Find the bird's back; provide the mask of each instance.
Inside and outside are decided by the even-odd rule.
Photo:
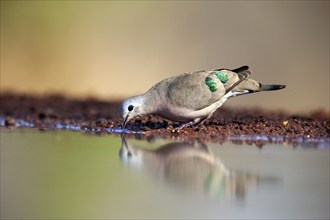
[[[212,104],[222,98],[226,93],[228,89],[241,79],[238,74],[229,70],[223,70],[205,71],[198,71],[190,73],[186,73],[169,79],[166,83],[167,84],[166,95],[167,100],[174,106],[187,108],[196,111],[204,108]]]

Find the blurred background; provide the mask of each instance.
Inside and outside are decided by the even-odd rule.
[[[193,1],[167,2],[149,1],[128,1],[124,2],[114,1],[1,1],[1,92],[10,90],[27,93],[42,94],[55,92],[74,97],[81,97],[91,96],[107,100],[120,99],[144,92],[157,82],[163,79],[180,73],[197,70],[219,68],[234,68],[244,65],[249,65],[253,72],[253,77],[261,82],[287,84],[287,89],[270,93],[261,93],[229,100],[225,105],[232,107],[259,107],[269,109],[282,109],[292,112],[306,112],[321,108],[329,110],[329,1],[211,1],[205,2]]]

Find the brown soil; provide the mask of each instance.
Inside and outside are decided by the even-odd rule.
[[[303,143],[308,143],[310,144],[322,142],[329,144],[330,136],[330,124],[329,113],[321,109],[313,112],[307,115],[301,115],[288,114],[284,112],[274,112],[257,109],[235,109],[221,108],[215,113],[213,117],[202,126],[183,129],[173,134],[172,129],[180,125],[179,123],[166,120],[157,116],[150,115],[131,120],[127,126],[128,132],[143,139],[153,139],[154,136],[169,136],[184,139],[198,138],[203,140],[221,142],[228,140],[238,143],[244,142],[250,144],[255,143],[258,147],[266,143],[288,143],[292,144]],[[118,110],[120,101],[103,101],[91,98],[83,100],[69,99],[61,95],[50,95],[42,97],[27,95],[21,95],[10,93],[0,95],[1,101],[0,116],[3,120],[2,126],[10,127],[25,126],[27,125],[17,122],[21,120],[32,123],[32,126],[42,130],[63,128],[70,129],[71,125],[84,131],[100,134],[115,132],[120,132],[122,120]],[[62,127],[55,127],[60,124]]]

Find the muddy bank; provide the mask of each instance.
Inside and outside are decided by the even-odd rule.
[[[221,142],[228,140],[239,143],[243,142],[260,146],[266,143],[287,143],[291,144],[304,143],[314,144],[323,141],[329,141],[330,135],[330,124],[329,113],[321,109],[317,110],[306,115],[290,114],[283,112],[276,112],[266,111],[259,109],[230,109],[225,107],[218,110],[211,119],[207,121],[203,126],[182,129],[179,133],[173,133],[172,129],[180,125],[178,123],[169,121],[159,117],[151,115],[132,120],[128,123],[126,132],[144,139],[152,140],[155,135],[160,136],[169,136],[184,139],[199,138],[203,140]],[[9,93],[0,95],[1,106],[0,115],[2,121],[1,125],[8,127],[27,126],[37,128],[41,130],[56,129],[60,129],[81,130],[98,134],[115,133],[120,133],[122,120],[120,116],[119,109],[120,101],[103,101],[91,98],[80,100],[67,98],[61,95],[50,95],[42,97]]]

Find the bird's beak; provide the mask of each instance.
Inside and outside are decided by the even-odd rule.
[[[123,159],[124,153],[127,152],[127,154],[133,155],[132,154],[130,151],[125,138],[125,134],[123,133],[121,133],[121,137],[122,145],[120,150],[119,153],[120,158]]]
[[[122,146],[128,150],[127,143],[125,138],[125,134],[123,132],[121,135]]]
[[[129,114],[128,113],[124,120],[122,124],[122,129],[125,129],[125,126],[128,120],[128,118]]]

